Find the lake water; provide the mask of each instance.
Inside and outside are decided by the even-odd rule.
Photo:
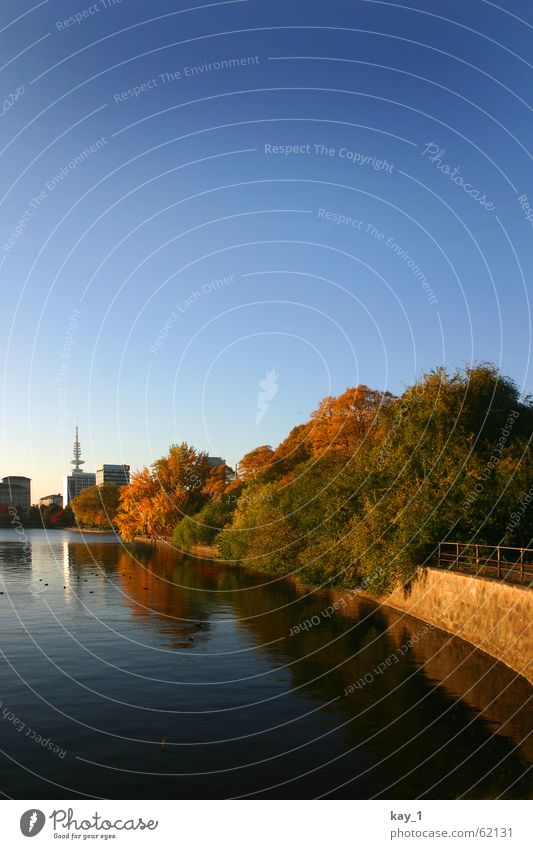
[[[424,623],[349,593],[310,592],[286,580],[275,580],[199,559],[183,558],[166,546],[125,546],[111,537],[27,530],[25,538],[3,529],[0,538],[0,790],[12,798],[316,798],[530,798],[528,768],[533,760],[531,686],[508,668],[464,642],[437,630],[424,630]]]

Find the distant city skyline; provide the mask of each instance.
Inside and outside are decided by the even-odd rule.
[[[69,474],[61,476],[62,488],[62,493],[46,494],[39,495],[35,492],[31,492],[31,498],[28,503],[44,506],[54,503],[58,504],[58,498],[62,498],[63,506],[67,505],[73,497],[89,486],[95,485],[99,486],[110,483],[119,486],[130,483],[130,465],[125,463],[121,464],[99,463],[94,473],[81,468],[87,463],[82,457],[81,444],[77,418],[74,432],[73,456],[69,463],[74,467]],[[22,481],[27,480],[26,491],[30,493],[31,476],[10,474],[0,481],[0,488],[4,487],[5,492],[12,492],[13,487],[9,483],[14,481],[17,485]],[[219,456],[208,456],[209,464],[213,467],[225,464],[225,459]],[[77,480],[76,491],[69,495],[69,486],[72,487],[74,475]],[[144,465],[150,465],[157,458],[153,458]],[[0,495],[0,503],[3,503],[3,489]]]

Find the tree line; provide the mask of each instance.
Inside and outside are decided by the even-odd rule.
[[[140,534],[171,537],[177,547],[185,551],[196,545],[215,545],[224,560],[243,562],[248,568],[278,575],[296,573],[305,583],[353,587],[362,583],[374,592],[383,592],[410,581],[417,567],[430,561],[440,540],[528,546],[533,536],[533,511],[521,509],[533,479],[533,401],[489,363],[450,373],[442,367],[427,373],[398,396],[361,385],[347,389],[341,396],[324,398],[306,422],[295,426],[277,448],[260,445],[241,459],[236,479],[228,467],[210,468],[207,455],[184,443],[170,447],[169,454],[133,475],[131,486],[121,488],[112,522],[127,541]],[[79,514],[75,498],[72,509]]]

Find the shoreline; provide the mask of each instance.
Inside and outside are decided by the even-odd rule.
[[[324,587],[318,588],[335,595],[350,593],[414,618],[466,642],[474,648],[497,660],[532,684],[533,670],[528,667],[528,659],[533,653],[531,630],[533,618],[533,594],[525,587],[493,581],[471,575],[426,567],[419,570],[418,578],[409,591],[402,587],[395,588],[390,594],[377,596],[361,589]],[[209,559],[226,566],[232,565],[220,557],[216,546],[193,546],[182,555],[203,559]],[[143,542],[170,544],[171,540],[159,538],[154,540],[144,537]],[[461,599],[458,612],[454,600]],[[311,585],[305,585],[305,589],[312,589]]]

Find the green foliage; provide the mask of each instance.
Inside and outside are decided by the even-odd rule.
[[[516,385],[487,363],[450,374],[441,368],[425,375],[398,398],[361,387],[346,391],[339,399],[326,398],[308,424],[298,426],[273,454],[270,463],[247,482],[237,506],[232,526],[219,535],[219,548],[225,557],[277,574],[297,572],[308,583],[353,586],[361,583],[375,593],[387,592],[399,584],[408,585],[419,566],[431,560],[441,539],[494,544],[501,543],[527,546],[533,538],[533,505],[528,513],[529,500],[533,502],[533,453],[529,443],[533,429],[533,406],[530,398],[521,398]]]
[[[234,508],[234,503],[227,495],[212,501],[207,504],[197,513],[192,516],[183,518],[176,526],[173,533],[173,542],[183,550],[189,550],[192,546],[201,545],[213,545],[219,533],[231,519]]]
[[[141,534],[169,535],[184,551],[196,545],[216,545],[221,557],[273,575],[295,574],[309,584],[353,587],[361,585],[378,594],[409,584],[420,565],[430,561],[440,540],[528,546],[533,538],[533,454],[530,443],[533,426],[533,405],[530,398],[521,398],[516,385],[487,363],[450,374],[443,367],[426,374],[398,398],[363,385],[349,388],[337,398],[325,398],[308,422],[296,426],[275,450],[265,444],[247,453],[239,465],[240,479],[232,481],[228,467],[209,468],[206,455],[184,443],[170,447],[169,454],[134,475],[131,486],[122,488],[116,523],[126,540]],[[80,503],[73,506],[83,523]]]
[[[289,475],[300,465],[309,459],[311,455],[311,447],[308,440],[309,424],[301,424],[293,428],[286,439],[281,442],[271,456],[270,465],[258,472],[258,479],[267,482],[281,479]]]
[[[279,501],[279,494],[275,484],[267,484],[252,480],[238,501],[231,528],[224,530],[218,538],[218,547],[221,554],[227,560],[243,561],[248,568],[261,571],[286,574],[294,563],[294,544],[296,535],[283,513]]]

